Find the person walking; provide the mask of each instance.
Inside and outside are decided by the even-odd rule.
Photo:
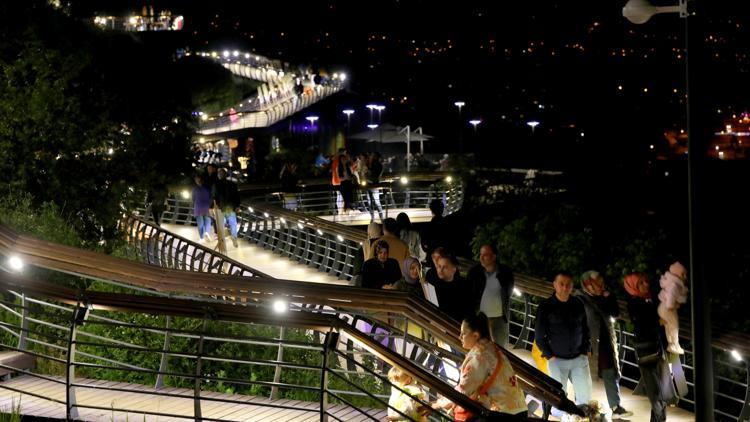
[[[229,224],[232,242],[234,247],[238,247],[238,242],[237,238],[238,230],[236,213],[239,209],[240,201],[237,184],[227,179],[227,173],[226,169],[222,168],[218,170],[218,179],[213,188],[212,197],[214,203],[214,207],[217,211],[217,230],[223,234],[225,222]],[[221,243],[223,235],[219,237]]]
[[[397,219],[399,238],[408,245],[409,256],[417,258],[420,262],[424,262],[427,256],[421,245],[421,237],[419,231],[414,229],[407,214],[402,212],[397,215]]]
[[[575,404],[580,405],[588,404],[591,398],[592,390],[592,383],[589,366],[588,356],[591,350],[590,343],[590,336],[585,309],[581,300],[571,295],[573,287],[573,278],[569,273],[561,272],[555,278],[553,284],[555,292],[538,306],[535,331],[535,341],[542,352],[542,356],[547,359],[550,376],[561,383],[563,391],[567,389],[568,380],[572,382],[575,393]]]
[[[634,326],[635,342],[634,346],[643,385],[651,406],[650,422],[666,422],[668,403],[675,399],[676,395],[668,364],[665,357],[665,334],[659,323],[657,305],[653,299],[647,276],[642,273],[632,273],[625,276],[623,280],[624,287],[629,296],[627,302],[628,313]]]
[[[200,175],[196,175],[194,179],[195,183],[191,195],[193,203],[193,214],[196,220],[200,242],[204,242],[204,240],[211,241],[211,235],[212,227],[210,214],[211,196],[211,192],[203,183],[203,177]]]
[[[589,328],[592,350],[590,361],[591,377],[602,378],[609,406],[612,411],[613,419],[621,419],[634,415],[621,405],[620,388],[619,384],[621,377],[618,361],[618,349],[615,322],[619,314],[619,306],[616,296],[608,290],[602,276],[596,271],[591,270],[584,273],[581,278],[581,290],[575,292],[575,296],[583,302],[586,313]]]
[[[481,245],[479,259],[481,263],[470,269],[467,277],[471,284],[475,301],[475,308],[487,315],[489,319],[493,341],[504,348],[508,348],[510,305],[510,301],[514,286],[514,275],[510,268],[499,263],[495,247],[491,244]]]

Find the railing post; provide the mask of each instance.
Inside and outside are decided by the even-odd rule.
[[[278,347],[277,356],[277,364],[275,368],[273,383],[279,383],[281,379],[281,374],[282,368],[280,363],[283,359],[283,342],[285,331],[285,327],[281,325],[279,334],[280,340]],[[278,398],[278,388],[275,384],[271,389],[270,399],[274,400]]]
[[[164,384],[164,374],[167,370],[168,366],[168,360],[169,356],[168,351],[170,346],[171,336],[169,331],[171,327],[171,316],[168,315],[166,318],[164,340],[163,351],[161,355],[160,365],[158,374],[156,380],[155,384],[155,388],[158,389],[163,388]]]
[[[320,422],[328,422],[328,416],[327,412],[328,408],[328,365],[329,355],[332,350],[335,350],[339,337],[339,333],[332,330],[326,333],[323,344],[323,353],[321,370],[320,393]]]
[[[524,343],[524,339],[528,336],[528,329],[530,321],[531,306],[527,294],[524,294],[524,317],[522,327],[518,337],[512,349],[518,349],[520,348],[525,349]]]
[[[21,329],[19,334],[19,338],[17,346],[19,350],[26,350],[26,345],[27,335],[29,324],[28,318],[29,316],[28,304],[25,293],[21,295],[22,316],[21,325]]]
[[[70,326],[69,336],[66,359],[66,419],[70,421],[79,419],[78,411],[76,405],[75,390],[72,385],[75,379],[75,360],[77,327],[85,321],[88,315],[88,305],[79,301],[73,311]]]
[[[196,365],[194,385],[194,420],[198,421],[202,421],[201,404],[200,399],[201,395],[200,392],[202,372],[202,358],[204,338],[208,320],[208,316],[204,317],[200,337],[199,336],[198,348],[196,356]]]
[[[746,373],[746,383],[747,387],[746,388],[745,399],[743,407],[737,422],[746,422],[750,421],[750,369],[748,366],[747,362],[744,362]]]

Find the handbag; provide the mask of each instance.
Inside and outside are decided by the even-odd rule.
[[[476,400],[481,396],[485,395],[497,377],[502,366],[501,354],[498,347],[495,345],[494,347],[497,360],[496,366],[489,378],[481,385],[476,394],[470,396],[471,399]],[[460,406],[456,405],[454,408],[454,421],[459,422],[465,422],[473,420],[476,416],[474,414]]]
[[[654,364],[663,359],[663,353],[662,349],[658,343],[654,342],[636,342],[634,346],[635,346],[637,361],[638,365],[649,365]]]

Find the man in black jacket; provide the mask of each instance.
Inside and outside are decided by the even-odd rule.
[[[473,267],[469,272],[467,277],[472,285],[475,308],[488,316],[493,341],[504,348],[508,348],[508,343],[510,308],[510,300],[514,285],[514,276],[510,268],[499,263],[494,245],[490,244],[481,245],[479,258],[480,264]]]
[[[236,213],[239,209],[240,201],[237,184],[227,179],[227,170],[223,168],[218,170],[218,179],[212,189],[212,200],[215,207],[221,212],[216,215],[221,215],[223,219],[218,219],[217,224],[217,230],[224,230],[224,223],[223,218],[229,224],[230,228],[231,237],[234,247],[238,247],[237,235],[238,231]]]
[[[439,258],[436,267],[436,271],[438,278],[435,286],[438,302],[438,308],[459,322],[474,311],[471,296],[471,291],[467,281],[461,276],[458,270],[458,260],[453,254],[448,254]]]
[[[562,272],[555,277],[554,284],[555,293],[539,305],[536,318],[535,340],[544,358],[548,359],[550,376],[561,383],[564,391],[566,389],[568,380],[572,381],[575,392],[575,401],[577,405],[588,404],[591,398],[592,385],[588,357],[591,351],[590,336],[585,309],[581,300],[571,295],[573,283],[573,279],[570,274]]]

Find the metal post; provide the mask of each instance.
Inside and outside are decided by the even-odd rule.
[[[699,249],[704,241],[703,234],[701,209],[698,205],[702,197],[702,186],[698,176],[705,170],[704,162],[705,144],[708,140],[706,126],[701,119],[701,113],[695,106],[704,102],[703,87],[696,71],[702,63],[695,61],[701,59],[703,55],[700,49],[703,42],[703,28],[700,21],[706,18],[700,15],[701,9],[685,18],[685,42],[686,58],[685,62],[688,147],[688,202],[690,275],[692,315],[692,337],[694,364],[694,391],[696,420],[709,421],[714,419],[714,386],[713,363],[711,345],[710,294],[705,282],[702,250]],[[701,5],[701,1],[695,0],[692,5]]]
[[[738,419],[741,422],[745,422],[750,420],[750,368],[748,368],[747,362],[744,362],[746,373],[746,392],[744,404],[742,410]]]
[[[200,396],[200,392],[202,372],[202,358],[204,337],[207,326],[208,318],[204,316],[200,338],[199,336],[198,348],[196,358],[196,369],[195,373],[196,377],[194,381],[194,420],[201,422],[202,418]]]
[[[161,389],[164,385],[164,374],[167,370],[168,366],[168,360],[169,356],[168,352],[170,345],[171,335],[169,331],[171,327],[171,316],[168,315],[166,318],[164,340],[163,351],[161,355],[161,359],[160,363],[159,372],[156,379],[155,386],[156,389]]]
[[[28,319],[29,315],[28,304],[25,293],[21,295],[22,314],[21,329],[19,335],[18,346],[17,346],[19,350],[25,350],[26,348],[27,332],[28,334],[29,323]]]
[[[531,306],[528,297],[530,295],[524,294],[524,317],[522,327],[518,337],[512,349],[525,349],[524,339],[528,336],[528,332],[531,319],[530,316],[531,310]]]
[[[280,329],[279,336],[280,341],[278,346],[277,357],[277,362],[281,362],[283,359],[283,342],[285,331],[285,327],[281,325]],[[281,365],[277,363],[275,370],[273,382],[275,383],[279,383],[281,378],[281,373],[282,369]],[[271,389],[270,399],[274,400],[278,398],[278,388],[275,384]]]
[[[323,353],[321,370],[320,393],[320,422],[328,422],[328,416],[327,412],[328,408],[328,368],[329,354],[336,346],[338,342],[339,334],[333,331],[330,331],[326,333],[323,344]]]
[[[73,311],[71,319],[69,334],[69,338],[66,357],[66,420],[71,421],[79,419],[78,410],[76,406],[75,390],[72,385],[75,379],[75,362],[77,326],[82,324],[86,320],[88,310],[87,306],[79,301]]]

